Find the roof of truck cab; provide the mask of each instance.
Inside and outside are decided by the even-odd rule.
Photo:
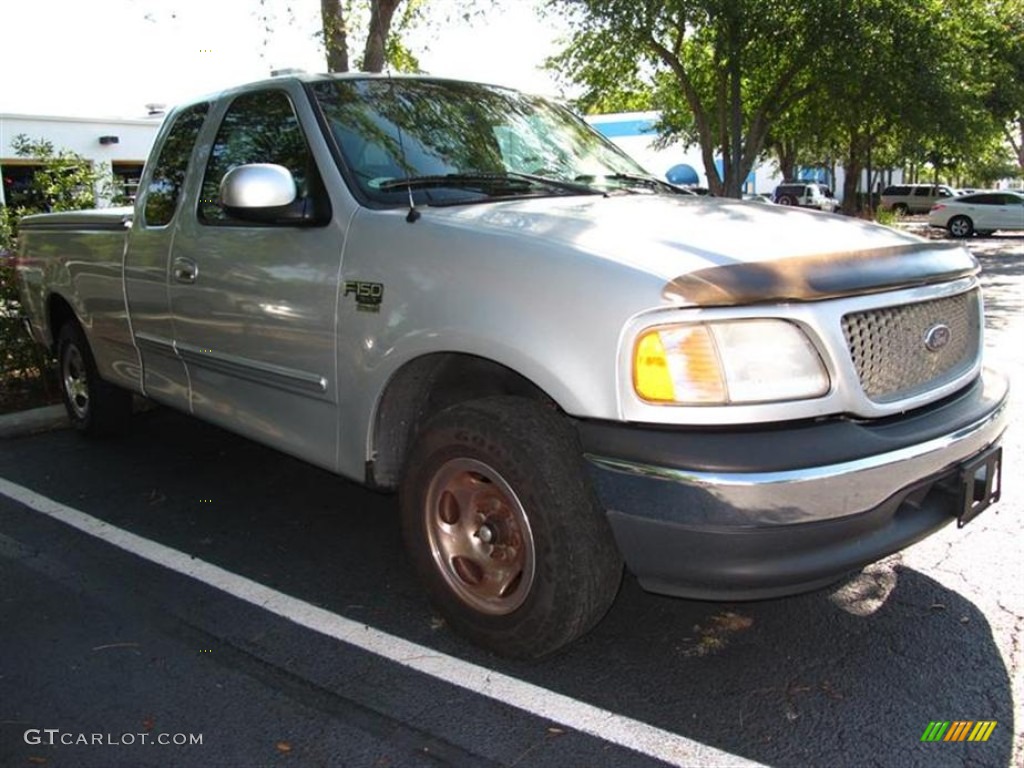
[[[227,96],[242,92],[293,82],[308,84],[338,80],[370,80],[439,82],[464,83],[508,90],[519,90],[508,86],[465,79],[419,74],[398,73],[394,74],[365,72],[325,73],[288,72],[283,74],[236,85],[217,91],[204,94],[181,102],[175,106],[173,112],[194,104],[219,100]]]

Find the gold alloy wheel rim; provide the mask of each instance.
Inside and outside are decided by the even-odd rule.
[[[88,384],[84,361],[78,348],[70,345],[64,357],[62,375],[66,395],[76,416],[81,419],[87,418],[89,404],[89,395]]]
[[[461,601],[476,611],[493,616],[507,615],[520,607],[530,592],[535,576],[535,546],[528,518],[516,494],[500,474],[490,466],[474,459],[458,458],[446,462],[435,474],[428,488],[424,507],[425,523],[432,558],[444,580]]]

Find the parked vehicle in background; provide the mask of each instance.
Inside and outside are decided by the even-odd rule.
[[[839,203],[835,198],[830,188],[822,184],[813,182],[786,182],[776,187],[773,196],[773,202],[782,205],[817,209],[830,212],[839,207]]]
[[[765,193],[758,193],[756,194],[748,193],[743,194],[743,200],[768,204],[773,204],[774,202],[771,194]]]
[[[1024,230],[1024,194],[1012,191],[989,191],[959,197],[933,205],[929,213],[928,224],[933,227],[946,228],[952,237],[962,238],[977,234],[986,236],[997,230]]]
[[[902,214],[927,213],[936,202],[954,197],[958,194],[954,189],[946,185],[926,184],[903,184],[887,186],[883,191],[881,197],[881,208]]]

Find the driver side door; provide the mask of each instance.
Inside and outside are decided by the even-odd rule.
[[[223,114],[205,165],[196,203],[183,219],[172,250],[169,289],[176,350],[185,363],[190,383],[191,410],[200,417],[330,469],[336,464],[338,395],[335,332],[339,279],[345,230],[331,214],[331,203],[307,136],[316,128],[302,125],[291,95],[284,89],[270,88],[236,95]],[[236,219],[220,204],[219,183],[230,168],[254,163],[270,163],[286,167],[295,179],[298,198],[309,201],[316,213],[312,222],[273,224]]]

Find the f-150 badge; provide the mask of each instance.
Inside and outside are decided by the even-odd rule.
[[[384,284],[376,282],[345,281],[343,296],[347,297],[354,294],[358,311],[379,312],[384,292]]]

